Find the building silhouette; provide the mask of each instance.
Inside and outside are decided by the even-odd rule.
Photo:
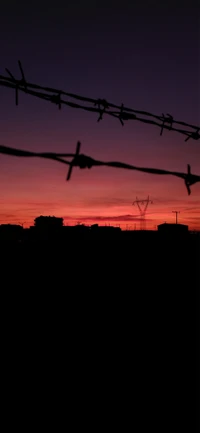
[[[39,241],[43,241],[54,242],[60,239],[62,235],[63,223],[63,218],[59,218],[54,216],[40,216],[34,219],[34,226],[32,232],[32,238],[35,240]]]
[[[40,217],[36,217],[34,221],[34,226],[39,229],[58,229],[62,227],[63,225],[63,218],[61,218],[53,216],[38,216]]]
[[[165,223],[158,225],[157,228],[159,233],[169,235],[184,235],[189,233],[187,225],[175,223],[166,223],[165,221]]]
[[[21,225],[9,224],[1,224],[0,227],[0,240],[3,241],[13,241],[18,242],[22,240],[23,232],[23,228]]]

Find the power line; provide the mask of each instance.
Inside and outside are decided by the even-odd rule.
[[[125,107],[123,103],[120,106],[107,101],[106,99],[99,98],[95,99],[71,93],[57,89],[43,86],[28,82],[25,77],[21,62],[18,61],[21,77],[20,79],[16,79],[12,73],[6,67],[6,71],[9,76],[0,75],[0,86],[10,88],[15,90],[15,102],[17,106],[19,103],[19,91],[47,101],[56,104],[60,110],[63,105],[73,108],[85,110],[91,112],[98,113],[98,122],[103,119],[103,115],[109,115],[118,119],[123,127],[125,122],[129,120],[134,120],[159,127],[160,131],[160,135],[162,135],[164,129],[177,132],[186,136],[185,142],[191,139],[198,140],[200,137],[200,127],[186,123],[186,122],[175,120],[173,116],[169,113],[160,115],[156,115],[146,111],[143,111]],[[173,126],[178,124],[181,128]],[[182,127],[188,127],[189,129],[183,129]],[[63,96],[67,99],[62,99]]]
[[[153,168],[141,167],[136,166],[120,162],[113,161],[109,162],[100,161],[95,159],[91,157],[80,153],[81,144],[78,140],[76,148],[76,152],[74,154],[68,153],[37,152],[27,151],[0,145],[0,154],[11,156],[22,157],[32,157],[43,158],[56,161],[65,164],[69,166],[69,168],[66,181],[69,181],[71,177],[72,173],[74,167],[78,167],[82,169],[91,169],[92,167],[103,166],[139,171],[142,172],[157,175],[169,175],[177,177],[183,179],[189,195],[192,193],[190,187],[194,184],[200,181],[200,176],[191,173],[191,168],[189,164],[187,166],[187,172],[185,173]],[[63,158],[73,158],[69,161]]]

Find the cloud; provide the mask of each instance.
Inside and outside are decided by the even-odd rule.
[[[4,213],[0,213],[0,219],[4,218],[2,219],[7,218],[16,218],[16,214],[10,214]]]
[[[193,216],[195,217],[191,216],[187,217],[189,218],[183,218],[187,221],[195,221],[199,222],[200,220],[200,216],[198,217]]]
[[[81,217],[83,216],[73,217],[74,216],[68,217],[70,216],[64,216],[63,219],[67,221],[71,221],[88,222],[93,222],[91,223],[98,222],[133,222],[135,221],[140,222],[141,220],[141,218],[134,215],[133,215],[125,214],[127,215],[108,216],[87,216]],[[152,219],[146,218],[146,221],[153,221]]]
[[[100,197],[84,198],[83,202],[84,207],[90,207],[94,208],[95,207],[99,207],[101,208],[106,206],[108,209],[108,207],[112,207],[121,206],[129,204],[130,201],[131,203],[130,199],[126,198],[115,198],[103,196]]]

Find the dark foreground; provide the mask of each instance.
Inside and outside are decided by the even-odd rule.
[[[78,395],[84,405],[89,395],[94,397],[88,401],[90,423],[94,415],[94,425],[108,426],[108,417],[110,430],[115,426],[121,431],[128,431],[131,423],[140,425],[139,431],[181,431],[183,425],[187,425],[187,431],[198,432],[199,406],[199,332],[200,242],[196,236],[180,238],[138,236],[121,239],[102,238],[92,239],[77,236],[67,241],[59,240],[32,240],[32,242],[10,243],[1,243],[2,307],[8,334],[9,348],[12,343],[16,354],[20,350],[25,350],[34,360],[36,352],[48,387],[55,365],[57,378],[61,384],[72,380],[73,384],[69,402]],[[85,410],[80,414],[84,426],[86,414]],[[68,390],[65,384],[65,396]]]

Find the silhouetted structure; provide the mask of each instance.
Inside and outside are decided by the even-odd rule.
[[[90,229],[91,234],[91,238],[92,237],[100,239],[114,239],[120,237],[121,237],[121,229],[120,227],[108,226],[100,226],[97,224],[93,224]]]
[[[177,216],[179,212],[180,214],[180,211],[173,211],[171,212],[176,214],[176,225],[178,222],[178,217]]]
[[[137,205],[139,210],[141,219],[140,220],[140,230],[145,230],[146,228],[146,224],[145,217],[148,206],[150,203],[154,203],[149,199],[149,195],[148,198],[144,200],[138,200],[136,196],[136,200],[133,203],[133,205]],[[144,206],[144,207],[141,206],[145,205]]]
[[[53,216],[40,216],[36,218],[35,217],[34,223],[35,227],[41,229],[58,229],[62,227],[63,225],[63,218],[61,218]]]
[[[183,245],[182,242],[189,242],[197,245],[200,241],[200,232],[190,232],[187,225],[181,224],[170,224],[166,223],[158,225],[156,230],[123,230],[119,227],[109,226],[103,226],[96,224],[89,226],[83,224],[79,224],[74,226],[63,226],[63,218],[47,216],[40,216],[34,219],[35,225],[28,228],[24,228],[19,225],[6,224],[0,225],[0,241],[4,248],[6,244],[13,245],[19,245],[19,249],[25,246],[32,248],[35,245],[46,246],[54,251],[55,245],[69,246],[75,243],[78,245],[86,245],[92,240],[99,241],[103,240],[104,246],[109,247],[116,245],[124,245],[119,243],[115,245],[115,240],[119,241],[124,240],[136,247],[142,243],[150,251],[152,246],[158,249],[161,248],[169,242],[175,246]],[[92,247],[96,248],[97,243],[91,243]]]
[[[181,235],[188,234],[188,226],[183,224],[174,223],[170,223],[170,224],[165,222],[165,223],[158,225],[158,231],[163,234],[170,235],[174,235],[179,234]]]
[[[18,242],[22,240],[23,228],[21,225],[9,224],[4,224],[0,225],[0,240],[3,241],[13,241]]]
[[[52,216],[40,216],[36,218],[35,218],[34,222],[33,235],[33,239],[43,241],[54,242],[61,238],[62,234],[63,224],[63,218],[60,218]]]

